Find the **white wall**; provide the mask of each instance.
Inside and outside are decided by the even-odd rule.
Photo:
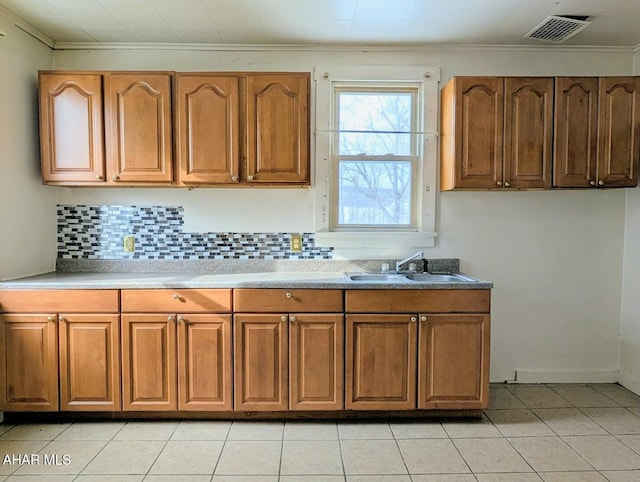
[[[454,192],[439,194],[437,211],[439,239],[435,248],[427,250],[427,257],[453,256],[461,258],[463,270],[494,282],[492,310],[492,381],[513,380],[516,369],[520,380],[555,381],[613,381],[617,380],[625,200],[625,190],[568,192]],[[629,51],[543,50],[452,49],[439,51],[330,51],[244,51],[226,52],[170,50],[96,50],[56,51],[55,69],[164,69],[182,71],[311,70],[316,66],[376,64],[440,66],[443,83],[454,75],[629,75],[633,69],[633,56]],[[213,230],[313,231],[314,194],[312,189],[263,190],[254,189],[139,190],[60,189],[60,203],[112,203],[183,204],[188,225]]]
[[[640,395],[640,241],[640,190],[636,189],[626,191],[625,239],[623,265],[623,281],[621,322],[620,382]],[[640,51],[635,55],[635,74],[640,75]]]
[[[56,254],[56,214],[55,209],[56,189],[41,185],[39,158],[37,91],[37,69],[52,68],[53,55],[50,49],[13,25],[11,21],[0,15],[0,27],[7,35],[0,38],[0,205],[0,279],[9,279],[49,271],[53,268]]]

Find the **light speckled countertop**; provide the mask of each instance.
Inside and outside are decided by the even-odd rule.
[[[0,289],[133,289],[156,288],[305,288],[318,289],[322,288],[337,289],[492,289],[493,283],[464,274],[475,281],[421,282],[408,281],[400,282],[350,282],[341,271],[332,272],[304,271],[276,271],[247,273],[175,272],[62,272],[58,271],[14,280],[0,282]]]

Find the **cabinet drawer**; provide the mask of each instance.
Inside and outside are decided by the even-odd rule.
[[[490,313],[490,290],[468,290],[440,289],[438,290],[348,290],[345,295],[346,311],[352,313],[485,313]]]
[[[239,312],[285,312],[289,313],[326,312],[343,312],[343,301],[342,290],[298,289],[235,289],[234,294],[234,311]]]
[[[139,289],[137,290],[122,290],[122,312],[160,312],[183,313],[210,312],[231,312],[231,289]]]
[[[118,290],[0,290],[0,311],[4,312],[37,313],[57,313],[62,312],[71,313],[76,312],[93,313],[117,313],[119,309]]]

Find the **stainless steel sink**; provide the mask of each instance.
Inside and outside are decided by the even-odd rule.
[[[415,282],[432,283],[448,283],[455,282],[453,283],[466,282],[478,282],[473,279],[460,274],[454,273],[441,274],[423,273],[412,273],[405,276],[410,280]]]
[[[401,274],[391,273],[363,273],[365,272],[350,273],[346,272],[345,276],[349,281],[367,283],[408,283],[409,281],[407,277]]]

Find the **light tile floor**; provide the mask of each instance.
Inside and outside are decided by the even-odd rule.
[[[622,387],[610,384],[532,385],[501,385],[492,385],[490,407],[480,419],[450,419],[407,421],[315,422],[116,421],[97,423],[0,425],[0,481],[101,481],[108,482],[131,481],[260,481],[314,482],[355,481],[482,481],[640,481],[640,398]],[[12,463],[12,457],[26,455],[31,463]]]

